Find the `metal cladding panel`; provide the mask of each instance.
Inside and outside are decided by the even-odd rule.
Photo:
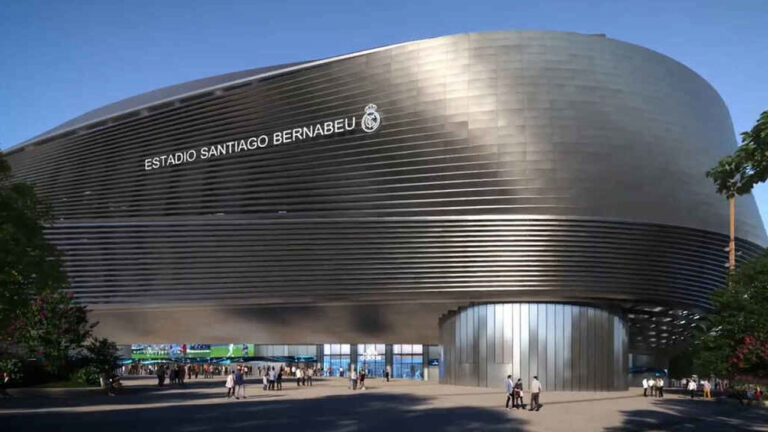
[[[521,377],[527,389],[533,376],[538,376],[546,391],[606,391],[627,390],[626,374],[621,366],[626,364],[627,348],[622,342],[622,336],[626,334],[627,328],[620,317],[608,311],[586,306],[570,305],[577,313],[572,314],[559,304],[523,303],[516,308],[503,309],[520,313],[511,319],[521,319],[526,312],[532,324],[534,315],[540,323],[542,309],[551,314],[554,321],[564,321],[572,324],[556,329],[538,325],[529,327],[529,337],[520,338],[521,356],[532,358],[529,367],[516,374],[511,362],[499,362],[492,358],[485,358],[485,364],[481,364],[470,356],[468,361],[455,361],[453,357],[445,357],[444,373],[441,377],[441,383],[458,384],[477,381],[479,386],[503,388],[507,374],[512,374],[514,380]],[[496,304],[470,306],[444,316],[440,322],[441,341],[444,352],[468,349],[473,350],[472,346],[457,346],[452,336],[462,321],[462,315],[471,316],[475,314],[480,318],[469,330],[473,335],[488,327],[483,318],[489,316],[476,311],[493,309]],[[570,368],[554,361],[554,358],[582,355],[587,359]],[[558,346],[550,350],[550,341],[572,337],[579,337],[579,343],[572,346]],[[589,334],[589,328],[599,331],[611,337],[598,337]],[[573,373],[580,379],[572,381],[557,379]],[[480,372],[487,371],[487,376]],[[616,373],[617,369],[623,373]]]
[[[514,31],[450,36],[393,46],[268,72],[266,76],[227,84],[216,78],[216,89],[190,85],[193,92],[105,120],[88,115],[53,134],[11,150],[7,156],[17,177],[30,182],[52,203],[56,218],[47,235],[61,249],[77,300],[100,308],[217,304],[300,305],[409,301],[610,303],[627,310],[633,345],[656,346],[680,337],[685,329],[670,330],[669,336],[651,338],[643,326],[673,317],[680,326],[690,326],[683,314],[708,309],[710,292],[723,285],[728,206],[714,192],[703,172],[736,147],[729,115],[720,97],[701,77],[668,57],[637,46],[597,36],[567,33]],[[547,309],[533,313],[496,308],[490,315],[487,358],[510,363],[524,375],[530,367],[540,367],[551,347],[531,336],[546,323]],[[146,171],[146,159],[327,122],[340,118],[356,119],[355,129]],[[737,200],[738,247],[746,258],[760,254],[766,238],[752,197]],[[588,350],[565,353],[564,385],[578,386]],[[578,345],[587,335],[586,319],[564,320],[563,346]],[[372,134],[359,129],[364,107],[376,103],[382,125]],[[517,351],[530,342],[538,347],[536,353]],[[511,336],[519,331],[521,346]]]

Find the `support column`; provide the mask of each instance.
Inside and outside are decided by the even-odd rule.
[[[609,311],[589,306],[546,303],[511,303],[469,306],[444,315],[440,320],[440,337],[443,351],[441,383],[503,388],[507,375],[513,375],[513,379],[522,378],[525,388],[529,388],[533,377],[537,376],[546,391],[607,391],[627,389],[626,367],[628,354],[626,343],[627,327],[621,315]],[[517,358],[521,363],[518,373]]]

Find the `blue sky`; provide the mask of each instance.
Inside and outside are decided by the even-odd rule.
[[[531,29],[605,33],[608,37],[642,45],[675,58],[699,73],[719,91],[731,111],[736,133],[750,128],[762,110],[768,109],[768,57],[766,53],[768,4],[766,0],[691,1],[623,0],[453,1],[369,1],[175,1],[3,0],[0,11],[0,149],[5,149],[87,111],[135,94],[192,79],[259,66],[324,57],[399,42],[456,33],[508,29]],[[768,186],[760,186],[755,192],[765,222],[768,215]]]

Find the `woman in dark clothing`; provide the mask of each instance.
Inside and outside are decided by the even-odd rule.
[[[521,378],[519,378],[515,384],[514,389],[514,394],[513,407],[518,408],[516,409],[524,408],[523,391],[523,384]]]

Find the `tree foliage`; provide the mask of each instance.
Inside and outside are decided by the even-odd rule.
[[[83,345],[91,335],[95,323],[89,325],[86,307],[74,304],[71,292],[57,291],[46,291],[30,299],[27,304],[17,310],[7,331],[7,337],[19,346],[28,358],[36,358],[42,361],[45,367],[56,376],[65,368],[70,353]]]
[[[89,340],[85,347],[90,365],[96,368],[96,369],[101,376],[108,377],[114,369],[119,359],[117,354],[118,350],[117,345],[113,342],[105,338],[96,338],[94,337]]]
[[[59,255],[56,250],[44,237],[44,224],[50,222],[52,215],[50,207],[45,201],[38,198],[32,186],[26,183],[14,181],[10,174],[10,167],[0,152],[0,329],[7,328],[13,315],[21,308],[25,306],[32,296],[67,288],[68,284],[66,275],[62,268]]]
[[[12,178],[9,165],[0,152],[0,342],[10,343],[27,358],[37,358],[52,375],[60,375],[66,365],[70,353],[81,347],[90,336],[94,324],[88,324],[87,309],[74,303],[58,251],[45,239],[45,225],[52,220],[52,211],[48,204],[37,196],[33,186]]]
[[[752,129],[741,133],[742,143],[733,154],[726,156],[719,161],[715,167],[706,172],[706,176],[713,180],[718,193],[729,198],[750,193],[754,186],[768,180],[768,110],[762,112]]]
[[[768,256],[764,256],[743,264],[729,278],[729,288],[716,291],[713,295],[714,312],[706,316],[695,342],[695,370],[702,375],[712,374],[724,377],[732,377],[736,375],[768,376],[768,298]]]

